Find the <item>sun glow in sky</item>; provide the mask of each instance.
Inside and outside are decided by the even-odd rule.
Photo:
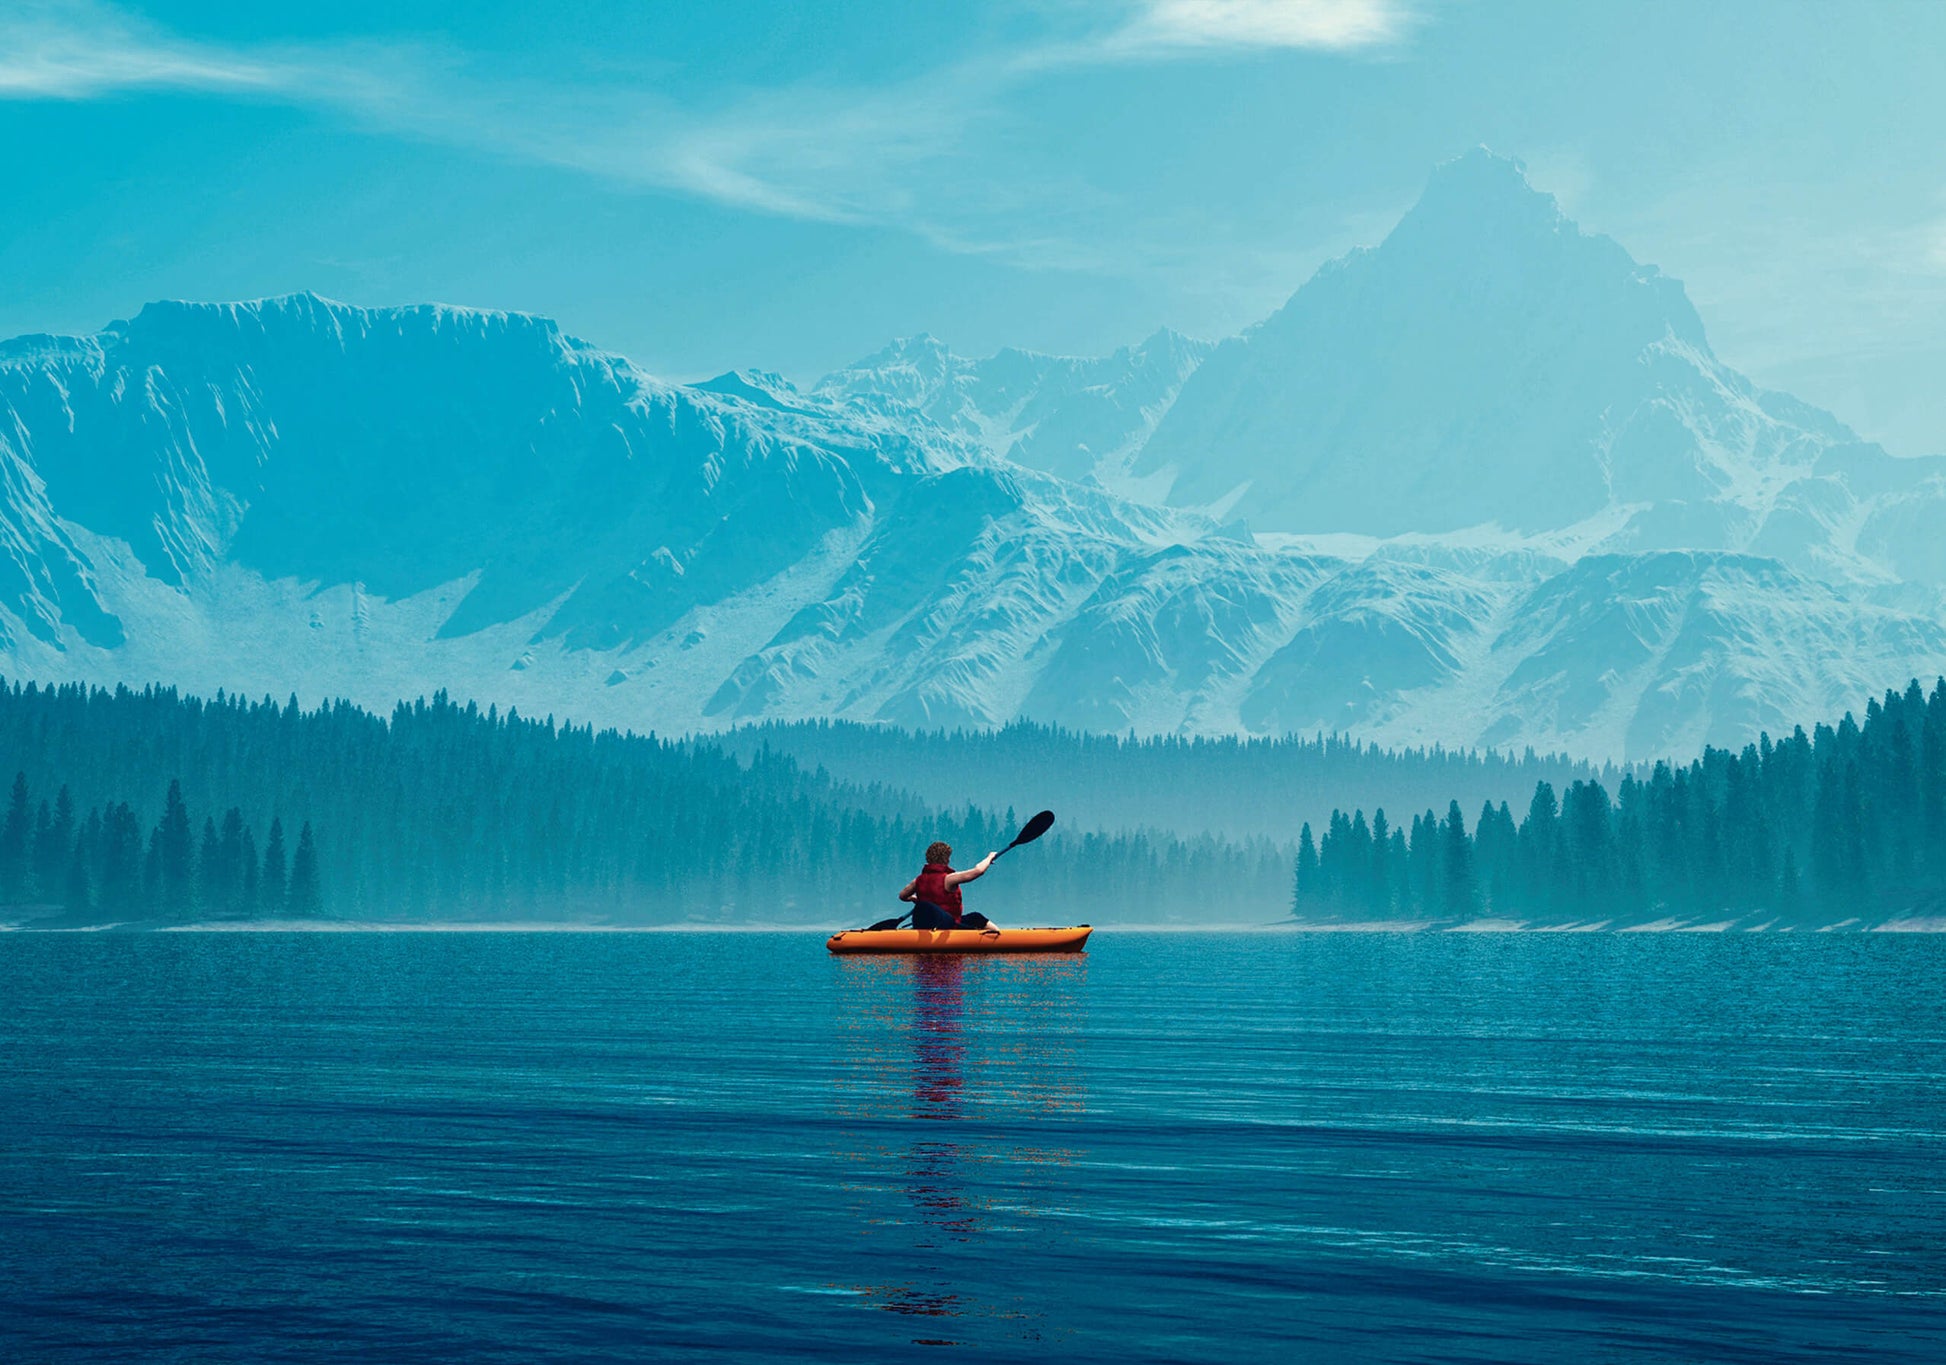
[[[919,330],[976,355],[1008,344],[1094,354],[1168,325],[1206,337],[1236,331],[1275,309],[1323,260],[1383,236],[1437,162],[1480,143],[1521,158],[1572,215],[1686,282],[1721,355],[1759,380],[1820,403],[1901,454],[1946,452],[1946,84],[1936,79],[1946,5],[1770,3],[1580,5],[1380,0],[1012,0],[973,5],[725,3],[221,3],[0,0],[0,332],[91,331],[157,297],[236,299],[308,289],[368,305],[434,300],[536,311],[671,378],[757,365],[806,379]]]

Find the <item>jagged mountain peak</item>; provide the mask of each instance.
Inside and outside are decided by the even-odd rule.
[[[1100,357],[1074,357],[1009,346],[978,360],[958,355],[929,334],[899,340],[856,364],[824,377],[812,393],[878,415],[905,413],[907,420],[922,420],[984,448],[989,455],[1073,478],[1090,477],[1112,485],[1173,401],[1184,380],[1210,351],[1209,345],[1163,327],[1141,341]]]
[[[1470,230],[1482,225],[1522,226],[1547,232],[1573,226],[1564,216],[1554,196],[1531,185],[1524,160],[1500,154],[1481,144],[1438,164],[1430,174],[1417,202],[1400,223],[1422,223],[1448,219]]]
[[[1262,531],[1443,533],[1492,524],[1523,533],[1559,531],[1634,506],[1644,518],[1620,543],[1643,547],[1683,535],[1708,548],[1741,549],[1757,542],[1781,484],[1780,464],[1807,469],[1840,426],[1821,413],[1764,394],[1718,361],[1681,283],[1634,259],[1613,239],[1584,232],[1509,159],[1479,148],[1438,168],[1418,201],[1378,246],[1358,250],[1322,269],[1278,311],[1246,334],[1223,343],[1189,380],[1135,463],[1136,474],[1168,479],[1171,503],[1243,512]]]
[[[1803,582],[1768,560],[1629,555],[1607,562],[1419,537],[1357,552],[1261,543],[1233,513],[1220,522],[1126,501],[1097,482],[1044,472],[1098,473],[1175,399],[1203,347],[1166,330],[1104,358],[1062,358],[1015,350],[954,364],[922,413],[858,370],[848,390],[800,393],[776,376],[746,369],[695,386],[660,385],[539,319],[473,310],[366,309],[303,296],[238,305],[160,305],[98,338],[14,342],[0,367],[0,657],[11,675],[352,695],[374,705],[441,686],[529,710],[675,732],[761,716],[829,715],[920,724],[994,724],[1022,715],[1093,727],[1193,734],[1345,727],[1387,742],[1524,743],[1635,757],[1704,736],[1733,742],[1777,711],[1825,711],[1894,676],[1946,667],[1946,633],[1929,620]],[[1790,412],[1746,388],[1720,390],[1754,431]],[[1920,498],[1894,523],[1855,522],[1859,544],[1937,523]],[[1856,451],[1819,476],[1910,489]],[[1668,452],[1646,427],[1615,452],[1615,468]],[[1387,416],[1410,410],[1414,390],[1371,393]],[[900,344],[899,356],[951,356],[928,338]],[[1694,366],[1679,346],[1633,364]],[[1846,505],[1805,500],[1802,517],[1836,516]]]
[[[1614,238],[1585,231],[1562,211],[1554,196],[1529,184],[1523,163],[1479,147],[1436,168],[1420,198],[1378,250],[1395,258],[1432,256],[1428,264],[1445,277],[1444,297],[1455,307],[1521,306],[1518,284],[1537,277],[1577,288],[1582,306],[1603,309],[1602,322],[1646,343],[1668,334],[1707,353],[1704,326],[1680,282],[1637,260]]]
[[[627,362],[565,335],[553,319],[531,313],[430,303],[390,307],[368,307],[341,302],[308,291],[247,301],[226,302],[158,301],[146,304],[133,318],[112,323],[99,334],[100,344],[150,356],[166,364],[171,357],[233,356],[240,360],[315,352],[320,346],[340,350],[349,345],[378,342],[394,353],[400,348],[426,348],[449,351],[478,341],[530,356],[558,359],[574,354],[600,357],[604,366],[617,373],[629,370]]]
[[[1136,343],[1121,346],[1107,356],[1087,356],[1008,345],[983,358],[963,355],[929,332],[894,339],[879,350],[823,377],[814,389],[840,389],[856,384],[861,376],[878,376],[904,366],[936,382],[958,374],[1029,370],[1038,374],[1055,367],[1101,367],[1118,360],[1150,361],[1158,358],[1179,357],[1202,358],[1214,345],[1163,325]]]
[[[859,371],[878,371],[897,366],[913,367],[935,377],[944,373],[961,360],[948,345],[927,331],[915,335],[895,338],[875,352],[835,372],[820,383],[827,383],[840,376]]]
[[[1133,348],[1136,354],[1150,355],[1160,353],[1169,354],[1206,352],[1213,346],[1211,342],[1194,337],[1170,327],[1164,326],[1151,333]]]
[[[1946,462],[1896,461],[1812,407],[1757,389],[1714,357],[1681,284],[1578,226],[1512,160],[1478,148],[1435,170],[1419,200],[1384,239],[1323,269],[1268,320],[1214,348],[1167,328],[1096,358],[1012,348],[970,359],[927,332],[901,339],[804,391],[761,369],[667,385],[533,315],[432,305],[366,309],[307,293],[233,304],[157,303],[93,337],[0,341],[0,662],[15,674],[353,694],[370,703],[441,686],[531,709],[675,731],[760,716],[832,715],[923,724],[994,724],[1023,714],[1083,726],[1193,734],[1348,728],[1383,742],[1525,743],[1621,757],[1742,738],[1784,713],[1829,711],[1903,676],[1946,668],[1938,526]]]
[[[1093,366],[1096,373],[1112,365],[1119,365],[1138,372],[1152,370],[1172,370],[1179,379],[1184,378],[1216,348],[1214,343],[1195,338],[1171,328],[1163,326],[1138,342],[1118,348],[1112,355],[1099,361],[1080,362]]]
[[[768,407],[800,412],[809,410],[796,386],[781,375],[771,371],[752,369],[736,369],[691,385],[692,391],[722,395]]]
[[[917,333],[893,339],[884,349],[885,354],[951,354],[951,348],[942,340],[930,332],[923,330]]]
[[[1413,326],[1442,340],[1500,349],[1527,336],[1537,348],[1550,344],[1565,322],[1616,347],[1640,348],[1668,335],[1707,354],[1704,326],[1680,282],[1635,259],[1609,236],[1586,232],[1564,213],[1553,195],[1530,185],[1522,161],[1478,147],[1435,168],[1420,196],[1379,244],[1334,260],[1252,333],[1304,328],[1319,308],[1357,307],[1381,324]]]

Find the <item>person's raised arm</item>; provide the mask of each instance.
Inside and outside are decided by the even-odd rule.
[[[990,852],[972,868],[948,874],[945,880],[947,886],[951,887],[975,880],[984,875],[998,856],[998,852]]]

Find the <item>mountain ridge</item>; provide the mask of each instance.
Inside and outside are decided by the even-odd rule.
[[[1619,760],[1740,741],[1796,715],[1841,713],[1898,677],[1946,671],[1945,557],[1929,527],[1946,489],[1946,462],[1897,461],[1810,406],[1760,391],[1714,361],[1680,286],[1576,228],[1502,159],[1477,156],[1436,176],[1427,212],[1320,275],[1247,337],[1211,347],[1167,331],[1092,360],[1011,350],[969,361],[929,336],[900,341],[804,390],[760,369],[671,385],[535,316],[437,305],[365,310],[307,294],[249,304],[156,303],[91,338],[25,337],[0,345],[0,667],[22,677],[348,696],[374,707],[437,689],[634,729],[713,730],[757,720],[830,716],[924,727],[1033,720],[1095,730],[1193,734],[1348,732],[1380,743],[1523,746]],[[1275,499],[1159,505],[1136,494],[1154,443],[1193,418],[1213,366],[1313,320],[1300,300],[1455,216],[1451,201],[1508,199],[1473,234],[1498,252],[1520,233],[1575,263],[1586,253],[1629,299],[1633,330],[1586,346],[1653,401],[1602,448],[1622,466],[1577,465],[1561,488],[1599,487],[1600,503],[1533,501],[1535,529],[1275,536]],[[1411,503],[1381,467],[1355,460],[1314,487]],[[1459,388],[1448,431],[1512,401]],[[1474,277],[1532,282],[1538,267],[1490,260]],[[1519,315],[1525,284],[1491,300],[1504,322]],[[1587,413],[1562,397],[1563,429],[1585,429]],[[1496,467],[1473,481],[1504,490],[1511,475]],[[1209,446],[1216,483],[1231,450]]]
[[[1827,412],[1756,386],[1716,358],[1682,286],[1605,236],[1585,234],[1524,177],[1519,162],[1478,149],[1435,170],[1425,194],[1381,243],[1330,262],[1271,317],[1222,344],[1189,379],[1136,462],[1135,473],[1169,477],[1171,503],[1220,509],[1246,495],[1253,527],[1294,532],[1437,533],[1496,523],[1518,532],[1556,531],[1616,509],[1634,509],[1607,549],[1717,548],[1782,554],[1813,571],[1870,575],[1846,526],[1880,511],[1819,461],[1884,455]],[[1946,460],[1899,462],[1900,493],[1911,495],[1946,471]]]

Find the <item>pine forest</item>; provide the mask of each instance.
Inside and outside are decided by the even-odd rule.
[[[1862,725],[1851,716],[1773,742],[1767,734],[1739,751],[1711,748],[1686,766],[1658,763],[1644,778],[1625,773],[1613,794],[1600,780],[1577,780],[1560,792],[1542,780],[1518,818],[1507,803],[1484,803],[1470,829],[1457,799],[1396,823],[1382,810],[1333,813],[1319,838],[1307,823],[1300,834],[1292,906],[1301,919],[1454,920],[1490,915],[1529,921],[1600,923],[1725,916],[1784,925],[1937,912],[1946,888],[1946,680],[1927,694],[1916,681],[1869,704]]]
[[[939,812],[890,787],[845,785],[764,748],[741,760],[709,742],[679,742],[526,718],[434,696],[378,716],[342,701],[305,711],[294,701],[188,698],[169,688],[107,689],[0,684],[0,762],[17,775],[0,840],[0,901],[48,920],[270,918],[788,922],[840,926],[897,912],[896,891],[918,868],[928,842],[943,837],[970,861],[1012,837],[1016,813],[962,805]],[[1288,878],[1288,845],[1138,833],[1107,835],[1059,827],[1037,850],[1031,875],[989,884],[980,905],[1037,917],[1161,919],[1183,907],[1233,918],[1274,916]]]

